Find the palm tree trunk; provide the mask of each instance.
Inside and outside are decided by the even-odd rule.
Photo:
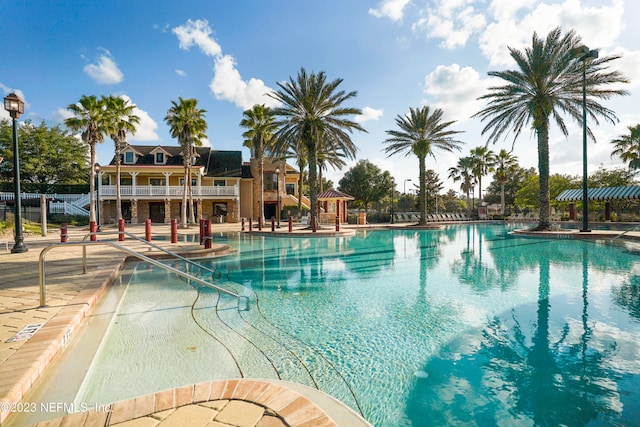
[[[426,169],[426,156],[419,156],[419,181],[420,179],[419,188],[420,195],[419,198],[419,204],[420,216],[418,225],[422,226],[426,225],[426,213],[427,209],[426,200],[426,185],[425,181]]]
[[[264,215],[264,154],[261,154],[259,161],[259,182],[260,196],[259,205],[260,203],[259,210],[259,218],[264,225],[265,216]]]
[[[551,228],[550,219],[550,198],[549,175],[549,136],[548,119],[543,121],[540,126],[536,129],[538,138],[538,162],[540,189],[539,196],[539,222],[535,230],[548,230]]]
[[[504,184],[501,184],[501,214],[504,215],[505,213],[505,188]]]
[[[95,172],[94,168],[96,155],[95,152],[95,142],[89,142],[90,152],[90,191],[89,214],[89,221],[95,222],[96,218],[95,205],[95,190],[96,192],[95,183]]]
[[[118,221],[122,219],[121,196],[121,144],[119,140],[117,140],[116,145],[116,190],[116,217]]]
[[[317,179],[317,154],[316,149],[317,145],[315,140],[309,142],[308,153],[309,180],[310,194],[310,204],[311,226],[317,224],[318,212],[318,202],[317,198],[318,194]],[[314,135],[309,138],[314,138],[317,136]]]
[[[194,208],[193,194],[192,175],[192,170],[190,166],[189,168],[189,178],[188,182],[189,202],[189,220],[190,224],[196,224]]]
[[[181,213],[181,228],[188,228],[187,223],[187,181],[189,177],[188,174],[188,168],[186,164],[185,167],[184,177],[183,190],[182,200]]]

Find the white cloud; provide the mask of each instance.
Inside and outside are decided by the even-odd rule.
[[[461,67],[457,63],[448,66],[440,65],[433,71],[424,77],[424,92],[432,98],[433,102],[426,102],[432,107],[441,108],[448,120],[465,120],[482,108],[482,103],[476,99],[485,93],[491,79],[482,79],[477,71],[470,67]]]
[[[120,95],[121,98],[134,105],[133,114],[137,115],[140,119],[139,123],[136,127],[136,133],[128,135],[128,139],[132,141],[157,141],[160,139],[157,133],[158,125],[150,116],[147,112],[141,109],[126,95]]]
[[[469,0],[440,0],[435,7],[429,7],[422,14],[427,16],[420,19],[413,25],[414,31],[425,31],[428,38],[435,38],[442,39],[441,47],[448,49],[453,49],[464,46],[471,36],[483,30],[486,26],[486,20],[483,14],[477,13],[473,6],[468,4],[473,2]]]
[[[118,67],[109,51],[105,49],[101,49],[103,53],[99,57],[96,63],[88,64],[84,67],[84,71],[95,81],[99,84],[106,84],[108,85],[120,83],[123,79],[124,76]]]
[[[630,89],[634,87],[638,87],[640,84],[640,79],[636,78],[636,76],[640,76],[640,51],[630,51],[626,49],[618,48],[611,52],[611,54],[622,54],[621,58],[610,63],[610,67],[619,71],[628,79],[630,80],[630,84],[624,85],[624,89]]]
[[[529,0],[493,0],[490,9],[493,14],[493,22],[487,26],[480,37],[480,47],[483,55],[489,59],[492,66],[502,65],[507,66],[512,63],[507,47],[521,49],[531,44],[531,38],[534,31],[542,38],[555,27],[561,26],[564,32],[574,29],[582,39],[584,43],[593,48],[603,48],[612,46],[620,34],[623,28],[624,8],[623,0],[612,0],[609,4],[596,7],[587,7],[578,0],[566,0],[560,3],[551,4]]]
[[[357,123],[364,123],[372,120],[376,121],[380,119],[383,115],[384,110],[380,109],[374,109],[367,106],[362,109],[362,114],[355,117],[354,120]]]
[[[257,104],[264,104],[268,106],[274,106],[279,103],[266,95],[273,91],[261,79],[251,78],[247,81],[243,80],[236,67],[237,61],[230,55],[223,55],[221,46],[211,37],[213,31],[206,20],[188,20],[185,25],[174,28],[172,32],[178,37],[180,49],[188,50],[193,46],[198,46],[205,55],[214,57],[214,75],[209,87],[217,99],[227,100],[244,109],[248,109]]]
[[[59,108],[52,114],[52,119],[57,122],[63,123],[66,119],[73,117],[74,117],[74,114],[65,108]]]
[[[383,0],[376,9],[370,8],[368,13],[378,18],[386,17],[390,19],[395,22],[401,20],[403,17],[403,10],[410,0]]]
[[[175,71],[178,76],[182,77],[186,77],[187,75],[187,74],[184,70],[178,69],[175,70]]]

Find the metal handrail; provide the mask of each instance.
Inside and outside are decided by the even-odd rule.
[[[98,236],[98,235],[113,234],[123,234],[145,244],[163,252],[199,268],[209,272],[215,275],[215,271],[204,266],[194,261],[179,255],[149,241],[133,234],[125,231],[108,231],[106,232],[92,232],[88,233],[83,237],[82,241],[84,242],[93,235]],[[86,273],[86,245],[83,249],[83,273],[87,274]]]
[[[86,246],[100,244],[108,245],[127,253],[142,260],[164,269],[202,285],[232,296],[238,298],[238,301],[245,298],[246,302],[245,309],[248,309],[248,297],[240,295],[234,292],[205,281],[199,278],[167,265],[124,246],[118,244],[114,242],[101,240],[93,242],[74,242],[56,243],[46,247],[42,250],[39,256],[39,276],[40,298],[40,307],[46,307],[46,289],[45,258],[48,251],[56,247],[67,246],[83,246],[86,251]],[[86,274],[86,260],[83,260],[83,266]]]

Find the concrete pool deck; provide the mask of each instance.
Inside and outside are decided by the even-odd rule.
[[[82,250],[79,246],[56,247],[47,254],[47,307],[39,307],[38,262],[41,250],[60,241],[59,232],[53,232],[46,237],[25,235],[25,243],[29,251],[22,254],[12,254],[0,245],[0,426],[10,423],[19,415],[10,413],[29,410],[32,403],[26,400],[29,391],[50,363],[67,345],[74,331],[82,322],[108,285],[117,277],[125,262],[126,254],[110,247],[98,245],[87,248],[87,274],[82,274]],[[114,403],[110,412],[102,411],[101,416],[107,415],[103,423],[117,420],[130,423],[125,425],[171,425],[177,418],[190,416],[191,412],[205,414],[204,408],[219,413],[225,413],[223,419],[233,412],[238,414],[259,412],[260,409],[242,405],[251,403],[232,396],[211,394],[214,386],[209,384],[209,398],[201,401],[204,385],[192,385],[191,403],[186,396],[190,393],[182,388],[172,390],[174,407],[154,406],[152,413],[148,397],[133,399],[133,403]],[[262,408],[263,414],[255,424],[225,424],[230,425],[302,425],[306,422],[326,420],[326,424],[307,424],[312,425],[355,425],[343,422],[330,411],[332,405],[324,406],[318,405],[318,401],[285,385],[280,385],[283,394],[297,393],[308,402],[296,409],[296,417],[306,413],[315,418],[302,420],[288,418],[277,410],[260,401],[260,394],[252,404]],[[621,232],[595,230],[590,233],[581,233],[575,230],[566,230],[561,232],[535,233],[540,237],[573,238],[613,238]],[[177,253],[192,253],[202,256],[202,245],[181,240],[173,245],[167,240],[153,242]],[[140,243],[127,238],[126,245],[147,255],[160,255],[159,251],[151,250]],[[212,232],[240,231],[241,224],[215,224]],[[356,229],[372,229],[376,226],[343,226],[339,235],[353,235]],[[70,242],[81,241],[87,230],[75,229],[70,231]],[[169,226],[153,226],[153,234],[169,236]],[[325,226],[315,236],[336,235],[335,227]],[[140,225],[126,229],[139,236],[144,235],[144,227]],[[310,231],[298,226],[293,231],[298,236],[311,235]],[[83,425],[94,425],[99,417],[89,419],[86,411]],[[214,243],[212,252],[223,252],[229,248]],[[625,238],[640,239],[640,231],[626,233]],[[197,234],[197,228],[193,227],[187,230],[179,230],[180,234]],[[125,411],[131,410],[129,419],[114,410],[123,407]],[[287,228],[283,227],[273,234],[285,236],[289,234]],[[413,227],[409,222],[391,226],[395,228]],[[260,234],[271,234],[269,226]],[[75,426],[80,420],[75,419],[71,420]],[[380,228],[391,228],[387,223]],[[159,398],[153,397],[155,406]],[[237,382],[233,392],[240,387]],[[369,425],[361,420],[362,425]]]

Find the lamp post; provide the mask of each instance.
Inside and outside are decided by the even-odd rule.
[[[405,179],[404,181],[404,185],[403,192],[405,204],[404,211],[406,212],[407,209],[406,204],[407,201],[406,196],[406,182],[408,181],[412,181],[412,179]]]
[[[9,112],[12,119],[13,129],[13,145],[14,157],[13,161],[14,171],[14,200],[15,222],[15,230],[14,245],[10,253],[23,253],[28,250],[24,243],[22,231],[21,203],[20,192],[20,175],[19,156],[16,121],[20,115],[24,113],[24,103],[14,92],[4,98],[4,109]]]
[[[588,232],[592,231],[588,227],[588,186],[587,163],[587,131],[586,88],[586,61],[589,59],[593,59],[598,58],[598,50],[590,50],[587,46],[583,45],[576,48],[572,49],[571,53],[574,58],[582,62],[582,90],[583,124],[582,122],[583,130],[583,190],[582,194],[583,212],[583,226],[580,232]]]
[[[276,178],[277,198],[277,214],[276,212],[277,220],[277,228],[280,228],[280,197],[279,182],[279,178],[280,170],[278,166],[275,171],[276,173]]]
[[[471,184],[472,198],[472,203],[471,220],[475,220],[475,184],[473,183]]]
[[[393,177],[391,179],[391,198],[390,219],[390,223],[393,224],[395,223],[394,218],[394,199],[395,181]]]
[[[96,202],[96,215],[97,227],[96,231],[99,232],[101,231],[100,210],[100,181],[99,174],[101,167],[99,163],[94,164],[95,179],[95,183],[97,195]]]

